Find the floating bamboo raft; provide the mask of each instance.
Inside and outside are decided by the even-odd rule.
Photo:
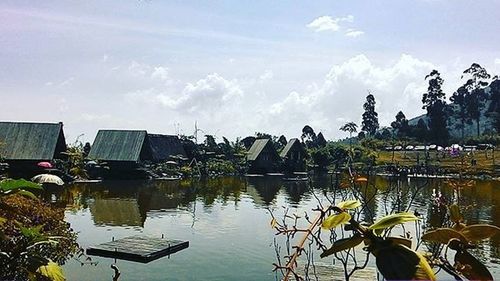
[[[145,236],[138,236],[132,236],[108,242],[87,248],[86,253],[90,255],[120,259],[144,263],[146,263],[174,253],[189,247],[189,241],[173,240],[157,237]]]

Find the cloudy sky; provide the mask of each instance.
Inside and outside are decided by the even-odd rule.
[[[492,74],[500,74],[500,1],[424,0],[402,0],[260,1],[139,1],[42,1],[2,0],[0,7],[0,120],[64,122],[68,141],[72,142],[79,134],[84,134],[83,139],[91,141],[99,128],[145,129],[152,133],[193,134],[195,121],[204,134],[230,137],[247,136],[259,131],[296,138],[305,124],[323,132],[327,139],[338,139],[346,136],[337,129],[348,120],[360,123],[363,103],[369,90],[375,95],[381,125],[389,125],[399,110],[412,117],[423,113],[420,100],[426,88],[425,75],[435,68],[439,70],[445,80],[444,88],[449,96],[460,84],[460,73],[474,62],[481,64]]]

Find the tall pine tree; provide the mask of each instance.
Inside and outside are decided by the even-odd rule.
[[[455,128],[460,129],[461,133],[461,139],[463,140],[465,136],[464,132],[466,124],[470,124],[471,122],[470,118],[469,118],[467,113],[466,96],[468,92],[465,86],[460,86],[454,94],[450,98],[450,100],[453,104],[453,114],[460,122],[455,124]]]
[[[496,75],[490,85],[490,103],[487,114],[492,118],[492,122],[493,126],[498,134],[500,134],[500,81],[498,77]]]
[[[366,132],[369,136],[374,136],[376,132],[379,127],[378,119],[378,115],[376,111],[375,110],[375,104],[376,104],[374,96],[370,94],[366,97],[366,101],[363,106],[363,107],[365,111],[362,116],[362,131]]]
[[[445,94],[441,88],[444,81],[440,76],[440,74],[437,70],[433,70],[430,74],[425,77],[429,84],[427,92],[423,94],[422,100],[423,106],[422,108],[427,110],[427,115],[429,119],[429,133],[428,137],[432,140],[440,144],[446,144],[449,137],[449,134],[446,125],[446,116],[445,107],[446,109]]]
[[[484,108],[486,95],[484,90],[488,84],[487,80],[491,77],[487,72],[485,68],[481,67],[478,63],[474,63],[468,68],[463,72],[470,77],[464,85],[468,92],[465,97],[466,110],[468,118],[472,119],[476,122],[477,134],[479,137],[480,133],[480,121],[482,113],[482,109]]]

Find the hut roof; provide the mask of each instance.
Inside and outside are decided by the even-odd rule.
[[[186,157],[186,153],[180,140],[177,136],[171,135],[152,134],[148,134],[149,142],[151,146],[152,153],[154,161],[161,161],[166,160],[173,156],[179,156]]]
[[[291,150],[294,145],[300,145],[300,143],[298,139],[297,138],[293,138],[289,140],[289,141],[281,152],[279,156],[283,158],[286,157]]]
[[[63,123],[36,123],[14,122],[0,122],[0,155],[7,160],[52,160],[57,154],[66,150],[66,145],[62,128]]]
[[[271,141],[268,139],[256,139],[255,141],[249,150],[247,154],[247,158],[249,161],[253,161],[257,159],[260,154],[268,144]]]
[[[130,161],[137,162],[140,160],[141,152],[147,137],[147,132],[139,130],[99,130],[89,153],[88,158],[109,161]]]

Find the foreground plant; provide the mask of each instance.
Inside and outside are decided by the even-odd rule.
[[[64,264],[68,257],[77,251],[76,235],[64,220],[64,210],[55,208],[41,201],[31,192],[41,189],[40,185],[24,180],[8,180],[0,181],[0,280],[65,280],[60,264]]]

